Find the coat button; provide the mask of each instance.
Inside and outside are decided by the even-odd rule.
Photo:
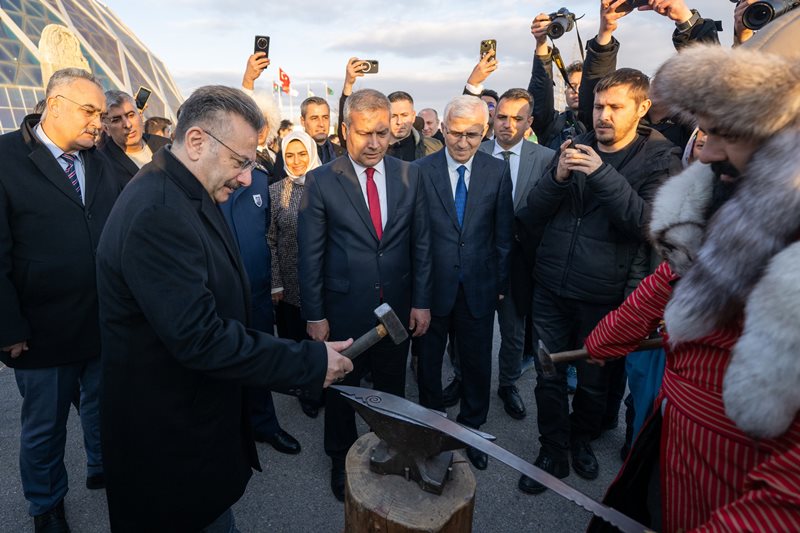
[[[93,216],[91,212],[87,212],[86,216],[87,220],[92,220]]]
[[[462,241],[460,244],[461,247],[464,247],[465,245],[464,241],[463,243]]]
[[[379,283],[375,283],[374,285],[374,289],[376,290],[380,290],[380,288],[381,288]]]

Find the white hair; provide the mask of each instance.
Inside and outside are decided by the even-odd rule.
[[[258,107],[260,109],[267,124],[268,131],[266,144],[270,144],[277,138],[281,120],[280,112],[274,98],[266,92],[260,91],[256,91],[252,96]]]
[[[481,99],[477,97],[469,95],[459,95],[450,100],[445,108],[443,116],[443,121],[446,125],[450,118],[472,118],[476,112],[482,114],[482,122],[484,125],[488,124],[489,118],[489,112],[487,104]]]

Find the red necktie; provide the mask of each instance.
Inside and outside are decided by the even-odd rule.
[[[377,187],[373,177],[374,175],[375,169],[370,167],[371,168],[366,168],[368,205],[372,222],[379,241],[382,237],[382,221],[379,196]]]

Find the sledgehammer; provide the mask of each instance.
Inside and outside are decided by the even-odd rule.
[[[340,353],[352,360],[378,342],[384,337],[388,335],[395,344],[399,344],[408,338],[408,333],[403,325],[392,309],[388,304],[384,303],[374,310],[374,314],[381,323],[354,341],[350,347]]]
[[[543,376],[547,378],[554,378],[557,374],[555,364],[580,360],[584,360],[589,358],[589,353],[584,349],[573,350],[554,353],[552,355],[540,338],[537,353]],[[647,339],[641,342],[633,352],[656,349],[662,347],[663,339],[660,337],[651,339]]]

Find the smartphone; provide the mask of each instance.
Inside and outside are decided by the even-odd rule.
[[[139,111],[143,111],[152,92],[151,90],[143,86],[140,86],[136,93],[135,97],[135,102],[136,106]]]
[[[379,64],[378,60],[361,60],[364,65],[362,68],[362,72],[365,74],[374,74],[378,73],[379,69]]]
[[[269,58],[269,53],[270,37],[268,36],[256,35],[254,43],[254,53],[263,52],[266,54],[265,57]]]
[[[488,40],[482,40],[480,46],[480,57],[482,58],[490,51],[494,51],[496,56],[496,39],[490,39]]]
[[[628,0],[616,8],[615,12],[619,13],[624,12],[629,12],[642,6],[648,5],[648,0]]]

